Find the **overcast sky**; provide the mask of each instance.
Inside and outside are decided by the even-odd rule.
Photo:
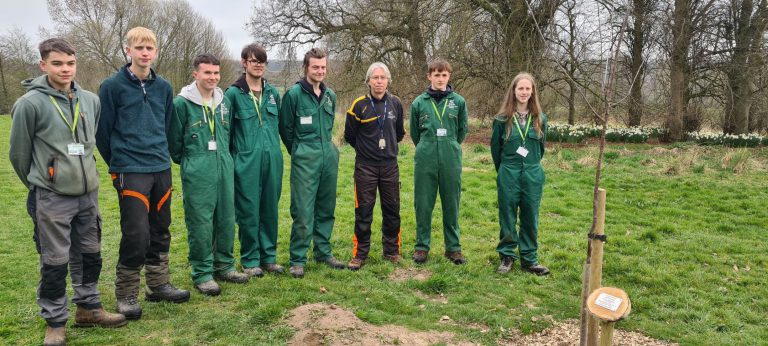
[[[253,12],[253,5],[255,0],[187,0],[199,14],[210,19],[216,28],[222,32],[231,53],[232,58],[239,59],[239,53],[243,46],[251,42],[251,38],[245,28],[245,23]],[[45,0],[31,0],[17,1],[3,1],[2,8],[0,12],[0,32],[4,33],[16,26],[21,28],[31,39],[34,48],[40,40],[39,33],[40,26],[51,30],[53,24],[48,12]]]

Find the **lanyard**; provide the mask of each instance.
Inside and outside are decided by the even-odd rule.
[[[52,102],[58,111],[61,117],[70,128],[72,133],[73,140],[78,141],[75,137],[75,133],[79,116],[80,101],[78,97],[78,99],[73,116],[73,123],[71,124],[66,118],[62,110],[59,105],[53,97],[53,96],[49,95]]]
[[[385,98],[384,101],[384,110],[383,114],[379,115],[376,114],[376,109],[372,97],[369,96],[369,100],[371,104],[372,108],[372,111],[373,115],[377,117],[377,123],[379,127],[381,136],[383,137],[383,132],[384,124],[386,119],[387,111],[387,102]]]
[[[438,112],[437,107],[434,101],[430,99],[431,103],[436,114],[441,124],[441,128],[443,125],[443,115],[445,115],[445,114],[446,107],[448,103],[449,102],[445,101],[444,106],[442,112]]]
[[[249,93],[251,97],[259,119],[259,125],[262,126],[262,116],[260,110],[261,101],[263,100],[263,89],[259,98],[256,98],[252,90]]]
[[[215,109],[213,109],[213,100],[211,100],[211,108],[210,108],[206,105],[204,101],[203,102],[203,111],[204,119],[209,125],[210,130],[212,138],[216,139],[215,138]],[[211,115],[212,116],[208,117],[208,113],[209,109],[211,113]]]
[[[516,120],[518,119],[514,119],[515,124],[518,131],[521,137],[521,139],[524,146],[525,144],[527,134],[530,128],[531,120],[531,116],[529,112],[526,125],[526,129],[524,135],[523,133],[520,126],[519,121]]]

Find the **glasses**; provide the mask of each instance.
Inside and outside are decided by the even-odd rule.
[[[245,61],[247,62],[247,63],[255,65],[259,65],[263,66],[267,65],[267,63],[266,61],[262,61],[254,59],[249,59]]]

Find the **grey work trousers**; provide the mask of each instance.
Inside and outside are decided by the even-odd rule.
[[[71,272],[71,279],[74,291],[73,303],[88,309],[93,309],[101,307],[99,292],[97,286],[102,264],[100,252],[101,222],[98,206],[98,189],[80,196],[65,196],[40,187],[33,187],[29,193],[27,203],[28,212],[34,224],[34,238],[40,258],[40,280],[37,291],[37,303],[40,308],[40,316],[52,326],[60,326],[65,324],[68,318],[68,304],[66,292],[66,279],[68,267]]]

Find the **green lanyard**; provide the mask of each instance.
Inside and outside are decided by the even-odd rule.
[[[447,100],[444,104],[443,111],[442,109],[442,114],[437,110],[437,106],[434,101],[435,100],[430,100],[432,104],[434,110],[441,124],[441,127],[443,127],[443,116],[445,113],[446,107],[448,103]]]
[[[527,120],[525,133],[524,135],[520,126],[519,121],[516,119],[513,120],[519,133],[520,134],[523,145],[525,145],[527,134],[530,128],[531,120],[531,116],[532,115],[528,114],[528,118]]]
[[[79,116],[80,100],[77,101],[73,117],[73,123],[71,124],[66,118],[62,110],[59,105],[53,97],[53,96],[49,95],[52,102],[58,111],[61,117],[70,128],[72,133],[73,140],[78,141],[75,137],[75,133]]]
[[[206,105],[204,101],[203,100],[203,105],[204,119],[208,122],[212,138],[216,139],[215,138],[215,111],[213,108],[213,100],[211,100],[211,108],[210,108]],[[208,113],[209,109],[211,113],[210,117],[208,117]]]
[[[254,106],[256,110],[259,120],[259,125],[262,126],[262,116],[260,110],[261,101],[263,98],[263,89],[259,98],[257,99],[253,93],[252,89],[249,93],[254,103]]]

